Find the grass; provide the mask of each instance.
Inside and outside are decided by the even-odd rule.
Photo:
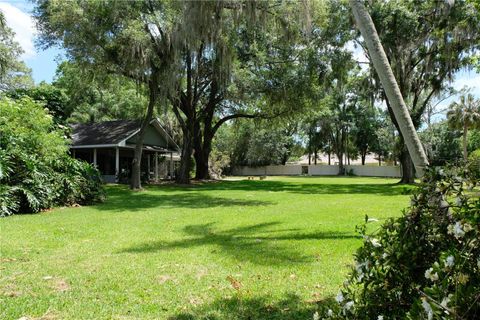
[[[21,317],[52,319],[310,319],[316,308],[336,294],[353,260],[352,254],[361,243],[354,226],[363,222],[365,214],[380,220],[371,225],[376,229],[385,218],[399,215],[408,204],[404,186],[396,185],[394,180],[372,178],[306,177],[270,177],[263,181],[236,180],[205,184],[187,188],[168,185],[147,187],[146,192],[131,192],[124,186],[108,186],[108,199],[104,204],[88,207],[60,208],[37,215],[18,215],[0,220],[1,263],[0,268],[0,319],[17,319]]]

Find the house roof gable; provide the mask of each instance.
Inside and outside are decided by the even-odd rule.
[[[137,120],[114,120],[95,123],[83,124],[75,124],[71,125],[73,130],[72,137],[72,147],[109,145],[108,146],[124,144],[126,140],[130,139],[137,134],[140,128],[141,121]],[[158,119],[154,119],[150,124],[164,136],[168,142],[168,145],[174,148],[178,149],[178,147],[173,140],[161,126]]]

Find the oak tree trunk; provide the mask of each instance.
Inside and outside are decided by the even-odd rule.
[[[337,156],[339,160],[339,170],[338,175],[345,175],[344,160],[343,158],[344,154],[342,153],[337,153]]]
[[[194,155],[196,163],[196,168],[195,179],[198,180],[210,179],[209,164],[209,158],[211,151],[212,138],[208,136],[204,136],[204,142],[202,146],[196,144],[195,149]]]
[[[183,142],[181,156],[181,160],[179,170],[176,179],[177,183],[182,184],[189,184],[190,182],[191,161],[193,150],[192,137],[188,133],[184,131],[183,134]]]
[[[158,98],[158,93],[159,71],[153,68],[151,78],[149,82],[149,101],[146,114],[143,120],[142,119],[140,130],[137,136],[137,139],[134,151],[134,157],[132,163],[132,172],[130,188],[134,190],[138,190],[142,188],[141,183],[141,162],[143,146],[143,142],[147,127],[150,123],[152,119],[154,107],[157,102]]]
[[[409,154],[405,147],[400,153],[400,161],[402,172],[402,177],[399,183],[406,184],[413,184],[415,179],[415,169],[413,163]]]

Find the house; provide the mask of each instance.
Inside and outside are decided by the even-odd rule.
[[[134,150],[141,124],[140,120],[116,120],[103,122],[72,125],[72,143],[70,149],[73,157],[90,162],[98,168],[105,182],[128,182],[131,175],[131,166],[134,155]],[[147,180],[156,180],[174,177],[176,164],[180,161],[179,147],[161,125],[158,119],[153,119],[149,124],[145,133],[141,165],[142,179]]]

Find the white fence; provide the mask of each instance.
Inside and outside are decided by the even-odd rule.
[[[237,167],[233,169],[233,174],[240,176],[249,176],[280,175],[284,176],[293,175],[302,175],[302,165],[277,165],[275,166],[251,167],[244,166],[242,167]]]
[[[308,175],[318,175],[322,176],[329,175],[337,175],[339,172],[339,166],[337,165],[309,165],[308,168]]]
[[[339,171],[339,165],[277,165],[275,166],[251,167],[242,166],[244,167],[237,167],[233,169],[233,175],[242,176],[288,176],[305,174],[313,176],[322,176],[337,175]],[[401,177],[401,170],[399,166],[373,166],[351,165],[345,165],[346,172],[352,170],[353,174],[359,176],[386,177]]]
[[[354,174],[358,176],[363,176],[384,177],[401,177],[401,170],[400,166],[371,166],[353,165],[345,166],[347,171],[352,169]]]

